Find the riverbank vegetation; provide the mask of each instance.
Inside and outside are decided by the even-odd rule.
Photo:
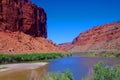
[[[70,71],[66,70],[65,72],[61,73],[60,72],[54,73],[47,73],[49,74],[40,80],[73,80],[72,75]]]
[[[101,62],[99,63],[94,66],[94,70],[92,80],[120,80],[120,65],[112,66],[114,67],[106,66]]]
[[[120,53],[108,52],[80,52],[78,53],[82,56],[93,57],[120,57]]]
[[[64,55],[68,57],[69,57],[73,55],[73,53],[69,53],[71,52],[68,53]]]
[[[104,63],[102,62],[97,63],[99,64],[94,65],[93,72],[92,70],[91,77],[86,77],[82,80],[120,80],[120,64],[113,66],[109,67],[111,66],[104,65]]]
[[[14,63],[26,62],[35,61],[47,61],[53,59],[62,58],[64,55],[60,53],[33,53],[31,54],[0,54],[0,64]]]

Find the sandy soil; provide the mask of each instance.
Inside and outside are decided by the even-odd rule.
[[[0,69],[0,73],[12,71],[15,70],[13,71],[18,71],[30,69],[35,69],[48,64],[47,62],[39,62],[35,63],[26,63],[14,64],[10,64],[0,65],[0,68],[4,68],[2,69]]]

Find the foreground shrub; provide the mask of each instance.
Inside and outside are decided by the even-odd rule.
[[[72,76],[70,72],[71,71],[66,71],[62,73],[56,72],[58,73],[49,73],[48,75],[41,79],[42,80],[73,80]]]
[[[103,65],[103,63],[101,62],[97,64],[94,66],[94,69],[93,76],[92,80],[120,80],[120,65],[118,65],[111,67]]]
[[[60,58],[62,58],[64,56],[60,53],[34,53],[32,54],[0,54],[0,62],[1,64],[10,63],[22,62],[33,61],[40,61],[53,59]]]

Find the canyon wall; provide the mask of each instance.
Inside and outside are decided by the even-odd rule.
[[[35,5],[29,0],[0,0],[0,54],[7,54],[11,53],[15,54],[24,53],[39,53],[56,52],[66,52],[61,48],[59,47],[50,40],[47,40],[47,29],[46,24],[47,18],[46,13],[43,8],[39,7]]]
[[[20,31],[33,36],[38,37],[42,37],[46,38],[47,36],[47,32],[46,21],[47,19],[45,11],[42,8],[38,7],[31,2],[32,1],[26,0],[0,0],[0,31],[7,31],[5,30],[14,31],[12,32],[16,31]]]
[[[66,49],[71,52],[86,52],[90,51],[95,52],[93,51],[104,52],[120,52],[120,21],[116,21],[118,22],[115,22],[99,26],[95,26],[95,27],[84,32],[79,34],[70,44],[69,42],[69,46],[64,46],[67,44],[62,44],[60,45],[65,47],[63,48],[67,47]]]

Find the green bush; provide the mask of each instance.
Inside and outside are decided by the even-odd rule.
[[[86,56],[97,57],[120,57],[120,53],[110,52],[106,52],[102,51],[104,52],[87,52],[79,53]]]
[[[68,57],[70,57],[74,54],[70,53],[67,53],[66,56]]]
[[[101,62],[99,63],[94,66],[94,70],[92,80],[120,80],[120,65],[115,66],[111,67],[103,65],[103,63]]]
[[[108,52],[106,53],[105,53],[101,56],[106,57],[119,57],[119,54],[118,53]]]
[[[72,76],[70,72],[71,71],[66,71],[62,73],[56,72],[58,73],[47,73],[49,74],[40,80],[73,80]]]
[[[41,61],[45,60],[46,61],[47,60],[59,58],[62,58],[64,56],[60,53],[34,53],[32,54],[0,54],[0,62],[1,64],[10,63],[22,62],[33,61]]]

